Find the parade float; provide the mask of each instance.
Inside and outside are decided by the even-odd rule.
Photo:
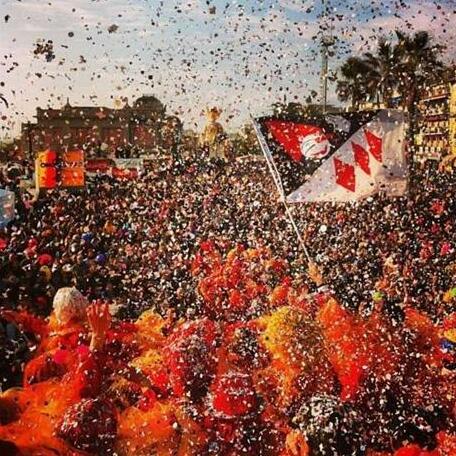
[[[176,319],[172,313],[162,316],[150,309],[133,322],[113,320],[105,303],[89,303],[75,288],[60,289],[54,300],[54,311],[48,321],[12,310],[2,315],[36,337],[39,346],[25,368],[23,387],[4,391],[0,398],[0,442],[2,454],[117,455],[291,455],[450,456],[456,454],[455,416],[456,388],[453,366],[456,321],[452,313],[439,327],[420,311],[407,308],[402,325],[393,325],[382,308],[386,295],[378,291],[373,312],[363,317],[344,308],[329,291],[312,290],[311,280],[306,283],[290,274],[287,263],[266,249],[246,249],[239,244],[224,253],[213,241],[205,241],[190,267],[203,302],[202,314],[194,319]],[[450,290],[444,298],[451,304],[456,295]]]

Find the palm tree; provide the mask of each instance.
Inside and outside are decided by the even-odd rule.
[[[391,107],[393,94],[397,91],[405,109],[413,116],[419,91],[428,83],[438,78],[443,74],[444,67],[439,58],[444,47],[433,43],[431,37],[428,32],[424,31],[417,32],[413,35],[408,35],[396,30],[397,43],[393,44],[384,38],[380,39],[376,53],[366,53],[361,57],[349,57],[339,70],[342,77],[338,80],[337,90],[340,101],[346,101],[351,100],[352,108],[358,108],[360,101],[375,100],[379,105],[382,100],[387,107]]]
[[[368,86],[367,76],[369,69],[367,62],[361,58],[357,57],[349,57],[340,69],[342,79],[339,79],[337,83],[337,89],[338,96],[341,101],[349,101],[350,99],[352,109],[358,109],[361,102],[366,101],[368,97]]]
[[[384,38],[380,38],[376,54],[368,53],[364,53],[364,61],[369,68],[366,77],[366,89],[371,98],[376,100],[378,107],[382,101],[388,108],[392,107],[392,100],[394,92],[398,85],[398,79],[397,74],[400,62],[400,53],[398,48]]]
[[[397,51],[400,56],[400,64],[398,68],[399,82],[399,91],[402,96],[403,106],[408,110],[411,116],[415,112],[416,104],[419,91],[427,84],[439,79],[443,74],[444,70],[444,66],[439,58],[445,46],[432,43],[431,37],[428,32],[424,31],[417,32],[412,36],[396,31],[396,35],[398,40]]]

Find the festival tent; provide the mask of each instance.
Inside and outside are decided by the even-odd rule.
[[[384,192],[391,196],[400,196],[406,192],[408,171],[405,147],[406,125],[405,115],[402,111],[392,110],[378,110],[373,111],[330,114],[317,118],[305,119],[299,122],[271,117],[265,117],[254,120],[254,126],[274,180],[284,201],[291,203],[328,201],[339,202],[356,201],[379,192]]]

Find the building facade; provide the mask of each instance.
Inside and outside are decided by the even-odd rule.
[[[31,157],[35,157],[38,152],[49,149],[59,152],[77,149],[84,149],[89,156],[112,155],[117,152],[134,150],[134,154],[156,154],[175,146],[179,140],[182,130],[182,124],[177,117],[167,115],[165,106],[154,96],[142,96],[135,101],[132,106],[126,105],[118,110],[104,107],[79,107],[71,106],[69,100],[62,109],[45,109],[37,108],[36,122],[22,124],[21,135],[21,147],[24,153]]]
[[[418,106],[417,125],[417,130],[415,138],[416,152],[418,160],[440,160],[444,157],[451,154],[456,154],[456,81],[452,80],[447,82],[438,84],[431,86],[422,92]]]
[[[421,91],[417,107],[415,133],[414,131],[414,156],[416,161],[421,161],[432,160],[439,161],[450,155],[456,156],[456,69],[453,74],[446,77],[445,81],[434,84]],[[385,105],[381,103],[366,102],[359,106],[359,110],[386,109]],[[401,97],[397,95],[392,100],[392,105],[398,109],[402,109],[402,101]]]

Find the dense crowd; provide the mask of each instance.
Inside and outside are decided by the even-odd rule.
[[[92,176],[85,192],[52,191],[35,200],[18,189],[16,178],[4,177],[4,186],[16,191],[18,218],[2,230],[0,278],[4,356],[2,363],[2,390],[22,384],[25,389],[2,398],[0,438],[11,452],[20,447],[24,455],[52,449],[59,454],[81,454],[278,455],[348,455],[352,454],[455,455],[455,354],[456,206],[454,177],[429,167],[414,177],[409,196],[392,200],[379,195],[353,205],[305,205],[291,209],[316,264],[308,264],[281,205],[266,166],[260,159],[250,158],[226,164],[191,160],[157,162],[134,180],[120,180],[107,176]],[[34,420],[42,426],[42,438],[30,438],[24,431]],[[57,290],[75,286],[83,295],[65,296]],[[51,410],[39,401],[44,392],[55,400]],[[88,419],[96,422],[89,431]]]
[[[188,274],[188,265],[202,240],[213,238],[223,243],[243,243],[252,247],[266,245],[290,262],[296,271],[303,270],[303,254],[281,206],[264,162],[257,159],[249,159],[222,166],[203,164],[162,162],[136,180],[117,180],[104,175],[92,179],[86,193],[50,192],[33,202],[27,193],[16,190],[18,219],[2,232],[1,306],[25,306],[47,316],[56,289],[73,284],[91,299],[103,298],[117,303],[133,317],[152,305],[165,310],[169,307],[187,311],[195,307],[194,284]],[[325,274],[340,294],[345,304],[355,309],[368,304],[385,261],[394,259],[400,269],[397,287],[400,297],[405,293],[419,308],[432,313],[437,309],[442,293],[447,290],[453,277],[452,265],[456,260],[455,218],[456,206],[455,197],[456,183],[451,175],[430,169],[413,184],[408,197],[389,199],[374,197],[353,205],[312,204],[291,208],[310,253],[325,270]],[[16,188],[11,179],[5,187]]]
[[[154,305],[166,310],[169,306],[186,309],[194,307],[193,285],[188,274],[188,263],[197,250],[199,241],[214,237],[221,242],[243,242],[254,245],[258,243],[273,244],[287,256],[296,253],[297,247],[279,206],[275,204],[273,190],[269,183],[265,165],[249,162],[221,168],[217,165],[198,167],[189,165],[177,170],[168,162],[161,162],[158,167],[142,176],[140,180],[119,180],[104,176],[94,177],[85,193],[48,192],[26,210],[21,210],[22,217],[5,231],[2,237],[4,241],[2,278],[3,306],[22,304],[47,315],[56,289],[73,284],[91,299],[103,298],[117,302],[133,316]]]

